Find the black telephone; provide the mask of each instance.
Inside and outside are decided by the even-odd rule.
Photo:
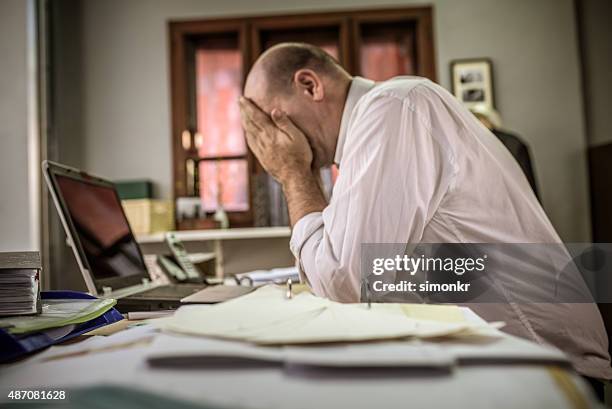
[[[189,259],[188,254],[182,242],[178,239],[174,233],[168,232],[165,236],[166,242],[172,254],[171,256],[162,255],[158,256],[157,263],[170,278],[179,283],[208,283],[205,277]]]

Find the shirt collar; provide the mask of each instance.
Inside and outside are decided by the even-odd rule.
[[[355,107],[360,98],[368,92],[374,87],[375,82],[358,76],[352,78],[351,83],[344,106],[337,143],[334,161],[338,166],[340,163],[348,129],[350,118]]]

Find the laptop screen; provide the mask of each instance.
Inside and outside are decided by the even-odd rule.
[[[124,213],[118,196],[114,188],[110,185],[106,186],[67,176],[56,174],[57,193],[60,195],[74,227],[74,233],[78,236],[91,273],[95,281],[113,278],[135,276],[148,276],[144,261]]]

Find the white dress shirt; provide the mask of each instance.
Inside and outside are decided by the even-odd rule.
[[[292,251],[298,260],[303,280],[307,281],[317,295],[344,302],[358,302],[361,294],[361,243],[560,243],[560,239],[534,194],[520,167],[502,143],[447,91],[427,79],[416,77],[399,77],[379,84],[356,76],[352,81],[344,108],[335,156],[340,171],[330,203],[323,211],[306,215],[295,224],[290,242]],[[510,303],[469,305],[485,319],[506,321],[506,331],[535,341],[552,343],[567,352],[580,373],[608,379],[612,376],[607,349],[607,338],[599,312],[593,304],[557,304],[547,309]]]

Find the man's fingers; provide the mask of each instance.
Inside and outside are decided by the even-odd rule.
[[[252,134],[248,132],[245,132],[245,137],[247,144],[252,151],[254,151],[258,148],[256,144],[256,141]]]
[[[292,138],[295,136],[303,134],[302,132],[291,120],[286,113],[278,109],[274,109],[271,113],[272,120],[276,126],[287,134]]]
[[[269,137],[265,129],[264,129],[257,123],[251,119],[248,115],[244,114],[241,109],[241,122],[246,134],[247,133],[251,133],[255,138],[255,136],[259,139],[269,139]]]
[[[260,142],[256,136],[249,132],[245,132],[245,136],[246,138],[247,144],[249,147],[258,158],[262,150],[262,147]]]
[[[265,131],[261,128],[247,116],[242,116],[241,118],[241,122],[243,127],[245,131],[246,132],[257,133]]]
[[[258,124],[251,119],[251,118],[242,107],[242,105],[241,104],[240,115],[242,125],[245,130],[259,131],[263,131],[263,128]]]
[[[242,112],[261,127],[265,129],[274,126],[268,115],[264,112],[256,105],[249,99],[241,96],[239,101]]]
[[[258,127],[254,122],[247,118],[243,121],[243,125],[246,135],[250,135],[251,139],[256,142],[259,149],[264,149],[271,141],[272,135],[270,135],[264,130]]]

